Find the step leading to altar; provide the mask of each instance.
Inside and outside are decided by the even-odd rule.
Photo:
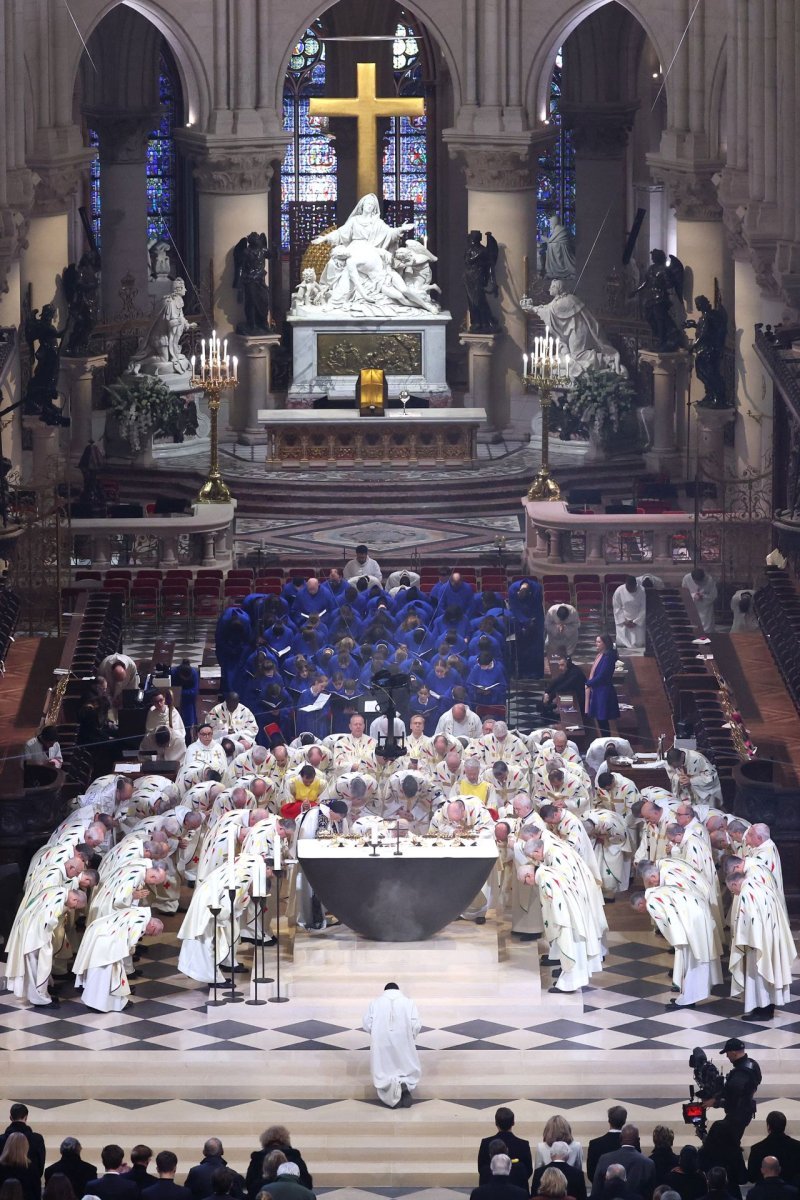
[[[384,369],[390,397],[395,398],[404,390],[428,398],[432,407],[447,407],[451,402],[451,393],[445,377],[445,330],[452,318],[449,312],[428,313],[421,310],[410,315],[364,318],[324,312],[290,314],[287,319],[293,334],[293,379],[286,398],[288,407],[310,407],[314,399],[326,395],[332,400],[352,404],[355,395],[356,379],[361,369],[374,367]]]

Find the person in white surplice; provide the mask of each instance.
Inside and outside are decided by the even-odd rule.
[[[614,592],[612,602],[617,647],[620,654],[631,653],[637,654],[644,653],[645,641],[646,606],[646,592],[634,576],[629,576]]]
[[[421,1024],[415,1003],[403,994],[396,983],[388,983],[380,996],[372,1001],[363,1020],[363,1028],[370,1033],[370,1062],[374,1085],[382,1102],[389,1107],[410,1107],[413,1093],[419,1081],[421,1070],[419,1058],[415,1043]]]

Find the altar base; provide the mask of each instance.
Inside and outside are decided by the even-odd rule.
[[[342,317],[336,314],[289,315],[287,319],[293,333],[293,378],[287,397],[287,407],[307,407],[315,396],[327,395],[332,401],[353,402],[357,377],[362,368],[374,366],[385,370],[390,397],[395,398],[403,391],[428,397],[432,407],[448,407],[451,402],[451,393],[445,377],[445,341],[447,325],[451,320],[450,312],[426,313],[421,310],[414,315],[376,319]]]

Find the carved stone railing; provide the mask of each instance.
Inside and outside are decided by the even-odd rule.
[[[694,532],[694,512],[601,514],[570,512],[564,502],[539,502],[523,499],[522,503],[526,512],[525,567],[534,573],[555,572],[568,574],[573,571],[612,569],[651,572],[668,580],[676,580],[691,569]],[[698,529],[701,561],[708,563],[720,562],[720,542],[717,536],[721,522],[716,514],[701,514]],[[577,533],[585,538],[585,557],[572,557],[571,548]]]
[[[126,540],[148,539],[156,545],[147,559],[162,567],[230,567],[233,562],[233,532],[236,504],[235,500],[227,504],[195,504],[191,515],[144,516],[140,517],[81,518],[71,520],[71,530],[75,545],[75,558],[79,561],[91,560],[91,567],[103,570],[116,562],[120,565],[138,565],[127,560],[120,561],[114,547]]]

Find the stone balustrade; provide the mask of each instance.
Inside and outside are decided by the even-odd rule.
[[[227,568],[233,565],[233,535],[236,501],[225,504],[195,504],[191,515],[173,515],[134,517],[94,517],[74,519],[70,523],[73,539],[81,539],[79,546],[81,559],[91,558],[92,568],[104,569],[112,565],[114,540],[122,537],[155,539],[157,543],[157,565],[164,568],[185,567]]]
[[[691,548],[694,531],[694,512],[614,514],[571,512],[563,501],[550,502],[522,499],[526,511],[525,568],[535,574],[556,571],[567,574],[589,570],[617,569],[640,573],[650,572],[667,580],[680,579],[691,566]],[[718,556],[718,544],[715,539],[701,536],[719,523],[719,514],[702,513],[700,518],[701,546],[708,545],[708,555],[701,554],[701,558],[712,563]],[[577,533],[585,536],[585,557],[577,561],[569,553],[569,541]]]

